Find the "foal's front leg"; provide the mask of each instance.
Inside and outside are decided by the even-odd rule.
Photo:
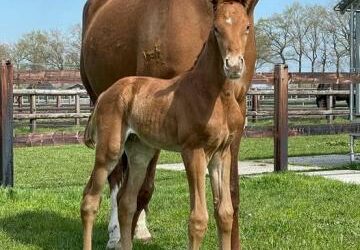
[[[230,188],[230,173],[231,157],[229,149],[222,153],[216,153],[210,162],[208,167],[210,176],[211,183],[213,196],[215,217],[217,224],[219,239],[219,248],[223,250],[231,250],[231,235],[233,220],[233,214],[234,212],[231,199]]]
[[[182,152],[182,156],[185,166],[189,185],[190,195],[191,211],[188,230],[189,236],[189,249],[194,250],[199,249],[207,228],[208,219],[208,215],[206,203],[205,184],[206,165],[207,165],[206,157],[203,149],[197,149],[193,150],[185,150]]]

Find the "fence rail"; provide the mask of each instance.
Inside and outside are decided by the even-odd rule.
[[[55,90],[33,89],[13,89],[14,103],[15,101],[13,118],[17,121],[30,120],[30,130],[33,131],[36,129],[36,124],[37,120],[64,119],[74,119],[76,125],[80,125],[80,119],[84,119],[89,117],[92,106],[85,90]],[[349,109],[334,109],[331,104],[333,96],[340,95],[349,95],[351,91],[345,90],[327,90],[305,89],[290,89],[288,91],[288,97],[289,109],[288,113],[289,117],[312,116],[324,116],[328,117],[330,122],[332,116],[349,116]],[[247,117],[251,117],[253,122],[264,117],[274,117],[274,90],[265,90],[251,89],[248,93],[248,106]],[[328,105],[327,110],[317,108],[315,104],[315,96],[326,96]]]

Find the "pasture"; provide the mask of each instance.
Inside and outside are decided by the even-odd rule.
[[[241,239],[245,249],[356,249],[360,243],[360,202],[358,198],[360,194],[358,186],[350,185],[315,177],[307,177],[292,173],[285,174],[272,174],[254,178],[240,178],[241,206],[240,210],[241,226]],[[74,146],[21,148],[15,149],[15,189],[0,190],[0,237],[1,249],[81,249],[82,230],[79,209],[82,191],[91,170],[94,151],[88,149],[81,145]],[[151,242],[144,244],[136,241],[135,249],[184,249],[187,243],[187,223],[189,211],[187,182],[185,173],[159,170],[156,177],[156,189],[150,207],[149,222],[154,238]],[[331,136],[292,137],[289,142],[290,155],[296,155],[316,153],[347,153],[347,135]],[[242,144],[244,151],[240,154],[241,159],[265,158],[271,157],[273,147],[270,139],[245,139]],[[94,249],[104,249],[107,239],[107,221],[109,210],[108,190],[105,190],[99,215],[97,219],[94,234]],[[209,227],[202,249],[215,249],[217,244],[215,220],[210,216]],[[164,152],[161,157],[161,163],[180,162],[180,157],[175,154]],[[210,188],[207,180],[207,193],[210,215],[212,211]]]

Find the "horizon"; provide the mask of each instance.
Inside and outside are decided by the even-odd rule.
[[[19,0],[13,0],[2,3],[3,10],[2,17],[3,20],[9,20],[9,22],[4,21],[0,23],[0,43],[6,43],[10,44],[16,42],[23,34],[28,33],[34,30],[52,30],[57,29],[65,32],[75,25],[81,23],[82,17],[82,10],[86,0],[75,0],[71,1],[53,0],[52,1],[46,0],[27,1]],[[300,1],[292,0],[288,0],[286,4],[274,4],[274,0],[260,0],[255,11],[255,20],[268,17],[276,13],[283,11],[287,6]],[[318,0],[316,4],[328,7],[333,7],[339,1],[329,0]],[[303,0],[300,4],[305,5],[309,4],[314,5],[314,1],[310,0]],[[19,16],[22,18],[13,18]]]

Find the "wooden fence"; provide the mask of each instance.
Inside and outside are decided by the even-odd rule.
[[[64,119],[75,118],[75,125],[80,125],[80,118],[89,118],[91,105],[89,97],[83,98],[83,96],[87,96],[86,90],[50,90],[28,89],[14,89],[13,93],[15,102],[15,112],[13,116],[14,120],[30,120],[30,130],[33,132],[36,128],[36,120],[43,119]],[[81,105],[81,99],[85,99],[87,105]],[[65,99],[67,103],[62,102]],[[54,97],[51,99],[47,98],[49,97]]]
[[[37,126],[37,120],[74,119],[74,124],[79,125],[81,119],[85,119],[89,117],[92,106],[85,90],[51,90],[29,89],[13,89],[14,101],[14,113],[13,117],[15,121],[20,121],[29,120],[30,131],[35,131]],[[348,107],[336,108],[332,107],[332,98],[336,95],[349,95],[349,91],[345,90],[327,90],[305,89],[290,89],[288,92],[288,102],[289,104],[288,117],[309,117],[320,116],[327,117],[330,123],[332,120],[332,116],[349,116],[349,111]],[[275,103],[274,90],[259,90],[251,89],[248,93],[248,107],[247,116],[249,120],[255,122],[259,119],[265,118],[270,119],[274,117]],[[316,107],[315,98],[318,95],[327,96],[328,107],[326,110]]]

